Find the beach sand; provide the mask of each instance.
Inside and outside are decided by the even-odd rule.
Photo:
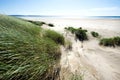
[[[91,36],[90,32],[93,31],[94,31],[98,32],[101,36],[102,38],[107,37],[120,36],[120,20],[118,19],[86,19],[64,18],[32,18],[28,17],[30,18],[24,18],[26,19],[38,21],[43,21],[47,23],[52,23],[56,26],[54,27],[49,27],[45,25],[41,26],[44,28],[46,28],[54,30],[58,32],[59,32],[65,36],[65,39],[70,40],[72,44],[72,50],[70,51],[66,50],[66,48],[62,46],[61,49],[62,53],[60,62],[61,66],[61,80],[69,80],[69,75],[73,75],[76,73],[82,75],[83,80],[120,80],[120,47],[112,48],[114,47],[104,47],[99,45],[99,39],[97,39]],[[70,33],[69,32],[66,36],[66,30],[65,32],[64,27],[68,27],[69,26],[75,27],[77,28],[81,27],[88,30],[88,32],[87,32],[89,40],[82,43],[79,41],[77,40],[76,42],[74,35]]]
[[[47,23],[52,23],[56,26],[52,29],[55,29],[56,31],[60,31],[64,29],[64,27],[66,27],[70,26],[80,28],[78,27],[89,28],[92,29],[90,28],[99,29],[110,30],[120,32],[120,19],[86,19],[72,18],[48,18],[50,17],[46,18],[42,17],[44,18],[39,17],[41,18],[37,17],[24,17],[22,18],[32,20],[39,21],[43,21]]]

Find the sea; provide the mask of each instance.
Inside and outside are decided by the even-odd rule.
[[[9,16],[19,17],[17,18],[28,17],[33,17],[34,18],[36,17],[39,18],[37,17],[42,18],[74,18],[87,19],[120,19],[120,16],[57,16],[43,15],[11,15]]]

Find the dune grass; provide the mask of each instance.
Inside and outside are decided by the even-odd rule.
[[[49,22],[48,26],[53,27],[54,27],[54,24],[50,23]]]
[[[99,37],[99,33],[98,33],[94,31],[92,31],[91,34],[93,37]]]
[[[67,27],[69,28],[65,27],[65,29],[69,30],[73,35],[77,29],[76,29],[72,27]]]
[[[72,75],[70,80],[84,80],[84,75],[77,73],[76,73]]]
[[[39,21],[38,21],[26,20],[27,21],[39,26],[43,26],[42,25],[47,23]]]
[[[88,40],[87,33],[86,35],[87,30],[77,29],[75,33],[76,37],[81,41]]]
[[[116,37],[114,37],[114,39],[115,45],[120,46],[120,37],[118,36]]]
[[[42,21],[36,21],[28,20],[24,20],[27,21],[36,25],[40,26],[44,25],[44,24],[49,26],[50,27],[54,27],[54,24],[50,23],[48,23],[48,24]]]
[[[59,40],[57,43],[55,37],[59,37],[63,39],[65,39],[60,35],[57,34],[59,33],[54,32],[54,36],[55,35],[53,39],[51,38],[53,36],[52,33],[47,36],[41,36],[42,35],[43,35],[42,31],[43,29],[38,26],[33,24],[33,23],[28,22],[21,19],[16,18],[8,16],[2,15],[0,15],[0,80],[50,80],[54,78],[52,75],[52,71],[53,67],[59,60],[61,54],[60,49],[58,44]],[[46,31],[46,34],[47,35],[47,33],[50,31]],[[64,42],[63,40],[61,44],[65,43]],[[49,37],[50,35],[51,37]]]
[[[87,33],[86,35],[87,30],[81,28],[81,27],[77,29],[72,27],[71,27],[66,28],[65,26],[65,29],[69,31],[73,34],[75,34],[76,38],[80,40],[81,41],[88,40]]]
[[[105,38],[101,39],[99,44],[105,46],[115,47],[116,46],[120,46],[120,37],[118,35],[117,37],[109,38]]]
[[[51,39],[57,43],[58,44],[64,45],[65,41],[64,43],[64,37],[60,34],[52,30],[46,30],[45,37],[47,37]]]

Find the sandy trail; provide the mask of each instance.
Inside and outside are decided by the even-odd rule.
[[[73,74],[74,74],[77,72],[77,74],[79,74],[83,76],[81,77],[85,80],[119,80],[120,78],[120,49],[118,48],[108,48],[102,47],[98,45],[98,40],[90,38],[92,39],[83,43],[81,43],[81,42],[77,40],[77,41],[75,40],[74,35],[73,35],[69,33],[70,34],[65,35],[65,38],[71,41],[72,43],[72,50],[70,51],[68,50],[67,52],[66,48],[62,47],[61,65],[61,66],[65,71],[65,69],[67,70],[71,70],[69,71]],[[65,75],[67,74],[67,76],[63,76],[68,78],[65,78],[65,80],[69,80],[68,77],[68,76],[70,73],[66,73],[67,72],[63,73],[64,72],[60,73]],[[82,45],[83,47],[80,46]]]

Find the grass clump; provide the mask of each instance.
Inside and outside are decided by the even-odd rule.
[[[27,21],[39,26],[43,26],[41,25],[46,24],[45,22],[35,21],[27,20]]]
[[[78,73],[76,73],[72,75],[70,80],[84,80],[83,75]]]
[[[81,41],[88,40],[87,33],[86,35],[86,30],[79,29],[77,30],[76,30],[75,34],[77,38]]]
[[[41,26],[44,24],[45,24],[51,27],[55,27],[54,26],[52,23],[46,24],[45,22],[37,21],[25,20],[36,25]]]
[[[72,42],[70,40],[66,40],[65,42],[65,46],[67,50],[72,50]]]
[[[96,32],[92,31],[91,34],[93,37],[98,37],[100,35]]]
[[[114,37],[114,39],[115,45],[120,46],[120,37],[116,36],[118,37]]]
[[[70,31],[71,33],[75,34],[76,38],[77,38],[81,41],[88,40],[87,33],[86,35],[87,30],[81,28],[81,27],[77,29],[72,27],[67,27],[69,28],[64,28]]]
[[[53,38],[48,37],[53,35],[51,34],[49,34],[49,36],[40,36],[43,35],[42,31],[43,29],[38,26],[24,20],[8,16],[2,15],[0,15],[0,80],[50,80],[54,78],[54,76],[52,76],[53,68],[53,67],[57,62],[59,59],[61,54],[60,53],[59,45],[55,42],[54,38]],[[54,35],[57,34],[56,36],[59,36],[57,32],[56,34],[54,31]],[[47,31],[46,34],[47,35]],[[63,37],[62,39],[64,39]]]
[[[64,45],[65,41],[64,42],[64,37],[60,34],[54,31],[50,30],[46,30],[46,32],[45,36],[56,42],[58,44]]]
[[[99,44],[105,46],[115,47],[116,46],[120,46],[120,37],[114,37],[112,38],[105,38],[101,39]]]
[[[48,26],[53,27],[54,27],[54,25],[50,23],[49,22]]]
[[[100,45],[108,46],[113,47],[111,46],[115,46],[113,38],[103,38],[102,40],[101,38]]]
[[[72,27],[67,27],[69,28],[64,28],[66,29],[70,31],[70,32],[74,34],[77,29],[76,29]]]

